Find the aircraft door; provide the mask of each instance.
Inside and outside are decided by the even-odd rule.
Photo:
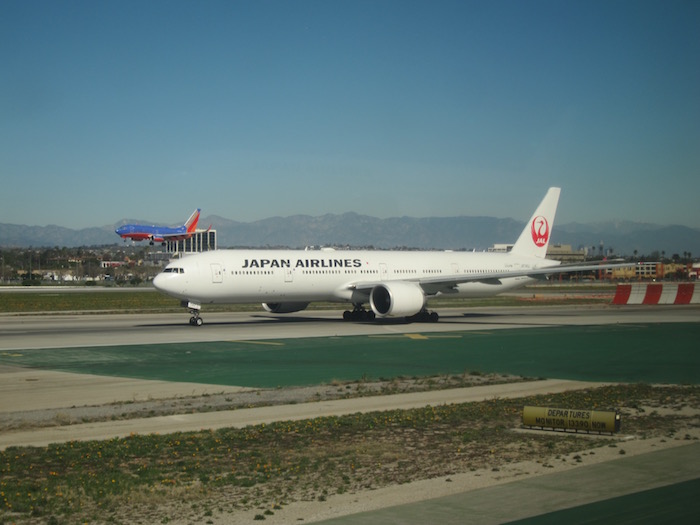
[[[284,268],[284,270],[285,282],[289,283],[293,282],[293,272],[292,268]]]
[[[221,264],[215,263],[213,263],[209,266],[211,266],[212,278],[212,282],[215,283],[222,283],[223,281],[223,272]]]
[[[379,263],[380,271],[380,280],[384,281],[387,277],[388,273],[387,264],[383,263]]]

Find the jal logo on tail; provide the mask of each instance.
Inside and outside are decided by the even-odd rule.
[[[542,247],[548,243],[550,231],[548,222],[544,216],[538,216],[533,219],[531,226],[531,233],[533,241],[537,247]]]

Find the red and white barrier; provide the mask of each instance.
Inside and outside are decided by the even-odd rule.
[[[700,304],[700,286],[695,287],[695,283],[636,283],[634,284],[618,284],[612,304],[622,305],[641,304],[655,305],[658,304]]]

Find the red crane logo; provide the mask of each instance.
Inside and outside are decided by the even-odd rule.
[[[531,226],[531,233],[533,241],[537,247],[542,247],[548,243],[550,231],[548,222],[546,218],[542,216],[538,216],[533,219]]]

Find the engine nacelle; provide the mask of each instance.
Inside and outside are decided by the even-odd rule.
[[[425,296],[421,287],[414,283],[398,281],[380,284],[374,287],[370,294],[370,305],[377,317],[408,317],[416,314],[422,310],[425,305]]]
[[[290,313],[300,311],[306,309],[309,303],[307,302],[291,302],[287,303],[262,303],[263,308],[268,312],[273,313]]]

